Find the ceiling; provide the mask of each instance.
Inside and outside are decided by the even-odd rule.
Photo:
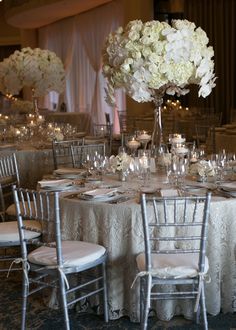
[[[21,29],[32,29],[41,27],[52,23],[61,19],[81,13],[94,8],[101,5],[113,0],[57,0],[45,1],[31,0],[29,1],[23,1],[21,5],[13,6],[7,9],[5,13],[5,17],[8,24]]]

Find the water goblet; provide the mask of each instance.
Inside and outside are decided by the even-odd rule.
[[[131,152],[131,156],[134,157],[135,157],[137,149],[140,147],[141,143],[142,142],[137,141],[133,135],[131,138],[129,138],[126,144],[128,148],[129,148]]]
[[[142,149],[140,150],[138,150],[138,154],[139,168],[140,176],[143,182],[144,187],[145,186],[150,178],[150,174],[151,156],[151,152],[150,150]]]

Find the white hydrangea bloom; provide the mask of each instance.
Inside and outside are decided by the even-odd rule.
[[[110,158],[109,163],[110,161],[110,166],[112,170],[115,174],[116,171],[122,171],[126,172],[129,168],[130,164],[132,160],[132,157],[127,154],[128,153],[122,152],[116,156],[112,155]]]
[[[214,168],[211,163],[211,162],[204,160],[202,160],[190,165],[189,172],[192,175],[207,176],[211,176],[209,177],[215,176],[215,172]]]
[[[19,93],[24,86],[30,87],[34,92],[34,97],[42,96],[51,91],[55,91],[60,93],[64,90],[65,82],[65,71],[62,63],[59,57],[55,53],[48,50],[43,50],[38,48],[32,49],[29,46],[20,51],[16,51],[6,59],[3,60],[0,64],[0,91],[5,94],[9,93],[14,95]]]
[[[199,96],[205,97],[210,94],[215,85],[214,62],[212,59],[214,52],[212,46],[207,46],[209,41],[205,32],[199,26],[197,29],[195,24],[186,20],[173,20],[171,25],[165,22],[154,21],[144,22],[139,20],[135,20],[128,23],[125,28],[120,27],[114,33],[110,33],[107,39],[103,55],[103,73],[108,81],[107,96],[106,100],[110,105],[115,105],[114,91],[118,88],[123,88],[128,95],[138,102],[145,102],[152,101],[156,98],[156,94],[161,95],[165,93],[183,95],[190,91],[185,87],[191,84],[195,84],[199,85]]]

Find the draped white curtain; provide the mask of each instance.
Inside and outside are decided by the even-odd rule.
[[[39,29],[39,47],[45,49],[45,48],[53,51],[61,58],[65,66],[66,74],[66,85],[65,94],[60,96],[59,105],[64,101],[68,112],[72,112],[85,111],[91,113],[93,122],[102,124],[105,123],[105,113],[109,113],[114,126],[114,133],[119,132],[119,126],[117,112],[117,108],[113,109],[106,104],[105,100],[104,89],[106,82],[101,72],[102,60],[102,50],[106,38],[110,32],[115,30],[119,26],[123,24],[122,6],[120,0],[117,0],[84,13],[68,18],[62,20]],[[121,110],[125,110],[125,98],[122,92],[117,92],[117,107]],[[52,110],[53,104],[58,102],[56,93],[51,93],[46,101],[46,106]]]
[[[188,93],[189,103],[191,104],[215,108],[216,112],[222,112],[223,116],[223,123],[231,122],[232,112],[236,107],[235,89],[236,85],[235,73],[236,71],[235,59],[236,37],[236,22],[235,18],[236,8],[236,0],[185,0],[185,10],[184,14],[186,19],[195,22],[197,26],[201,26],[206,32],[210,40],[209,44],[213,46],[215,54],[215,70],[217,78],[216,82],[216,86],[213,90],[210,96],[203,100],[192,93]]]

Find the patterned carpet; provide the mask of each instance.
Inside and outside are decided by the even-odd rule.
[[[20,276],[13,273],[11,273],[8,279],[2,274],[0,276],[0,293],[1,297],[0,312],[0,330],[16,330],[20,329],[21,299],[21,281]],[[63,317],[61,311],[48,309],[43,302],[40,292],[29,299],[28,309],[27,328],[33,330],[37,329],[46,330],[63,329]],[[79,314],[75,310],[71,310],[70,313],[71,329],[83,329],[90,330],[111,329],[116,330],[120,329],[124,330],[129,329],[140,329],[139,324],[130,322],[128,318],[122,318],[118,320],[110,321],[106,324],[104,322],[102,317],[87,313]],[[149,325],[148,329],[154,330],[162,330],[166,329],[173,330],[187,330],[202,329],[202,327],[195,324],[192,321],[186,320],[180,317],[177,317],[168,322],[159,321],[155,318],[149,318]],[[214,317],[208,315],[209,330],[236,330],[236,314],[220,314]]]

